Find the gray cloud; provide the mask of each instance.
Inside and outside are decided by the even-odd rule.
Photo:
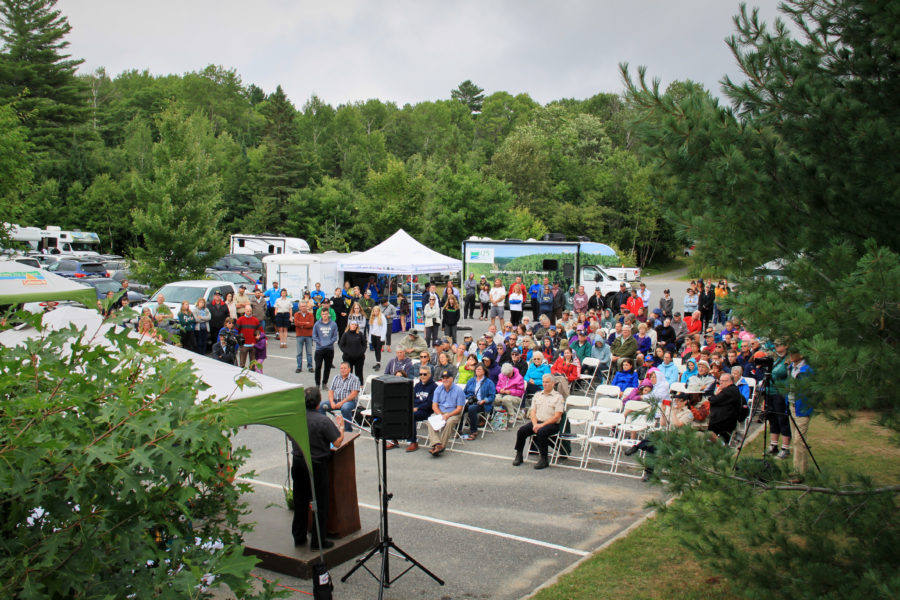
[[[643,65],[665,85],[675,79],[694,79],[717,94],[722,76],[739,74],[724,40],[735,31],[731,18],[739,11],[737,2],[683,0],[679,2],[575,0],[552,3],[529,0],[381,2],[359,0],[326,2],[263,0],[252,2],[228,0],[160,0],[150,3],[127,0],[60,0],[57,6],[68,18],[73,28],[69,38],[72,56],[86,59],[82,72],[103,66],[113,75],[129,69],[148,70],[155,74],[186,73],[216,63],[237,70],[245,83],[254,83],[271,92],[279,83],[298,107],[314,93],[333,104],[377,98],[399,104],[446,98],[459,81],[470,78],[489,93],[502,90],[515,94],[525,92],[541,103],[564,97],[585,98],[599,92],[621,92],[618,64]],[[758,1],[762,14],[769,22],[776,16],[777,0]]]

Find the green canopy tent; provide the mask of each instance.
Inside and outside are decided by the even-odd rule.
[[[42,269],[38,269],[13,261],[0,259],[0,305],[15,305],[36,302],[65,301],[76,301],[88,307],[96,306],[97,296],[94,288],[77,283],[77,281],[60,276]]]
[[[192,363],[194,371],[209,387],[198,392],[198,401],[218,401],[227,403],[227,418],[230,425],[235,426],[253,424],[269,425],[280,429],[297,441],[309,461],[309,450],[303,387],[299,385],[282,381],[273,377],[253,372],[247,372],[237,367],[195,353],[176,346],[165,345],[166,352],[178,361]],[[45,314],[42,319],[44,326],[54,330],[60,330],[74,324],[82,333],[83,338],[95,344],[109,344],[104,335],[114,324],[106,322],[97,311],[69,306],[63,306]],[[7,346],[17,345],[26,339],[40,335],[39,331],[32,328],[15,328],[0,332],[0,345]],[[95,302],[96,296],[92,288],[87,288]]]

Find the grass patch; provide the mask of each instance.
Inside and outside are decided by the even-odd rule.
[[[739,597],[731,588],[727,579],[713,576],[680,544],[674,531],[664,525],[660,518],[652,518],[621,539],[588,559],[573,571],[561,577],[557,583],[541,591],[535,596],[535,600],[592,600],[598,598],[622,598],[658,600],[673,598],[714,600]],[[820,416],[812,418],[808,439],[813,453],[823,469],[865,474],[882,484],[900,483],[900,448],[889,444],[890,432],[876,425],[871,413],[858,413],[856,419],[848,425],[837,425]],[[743,454],[758,456],[769,443],[760,434],[753,443],[744,448]]]

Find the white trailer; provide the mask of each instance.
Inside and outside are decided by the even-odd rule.
[[[230,251],[234,254],[254,254],[285,255],[310,254],[310,248],[304,239],[264,234],[259,235],[235,234],[230,237]]]
[[[16,224],[4,223],[2,224],[10,240],[27,246],[28,250],[38,250],[42,237],[40,228],[36,227],[23,227]]]
[[[338,262],[350,254],[334,252],[327,252],[322,254],[295,254],[291,255],[277,254],[264,257],[263,262],[267,285],[271,286],[272,282],[277,281],[280,288],[287,289],[290,296],[296,300],[300,299],[305,291],[311,292],[315,290],[315,283],[320,283],[322,291],[330,297],[334,290],[343,285],[344,273],[338,269]]]

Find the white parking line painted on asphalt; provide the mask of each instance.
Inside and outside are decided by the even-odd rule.
[[[390,514],[401,516],[470,531],[521,542],[567,553],[582,557],[587,556],[591,552],[539,540],[475,526],[397,510],[389,509]],[[239,477],[235,480],[245,483],[282,490],[283,485],[252,479]],[[379,506],[362,503],[358,503],[360,507],[373,510],[379,510]]]
[[[493,536],[499,537],[572,554],[583,557],[588,555],[590,552],[547,542],[535,539],[470,525],[397,510],[389,509],[390,514],[443,525]],[[359,503],[359,507],[375,510],[379,510],[378,506]]]

